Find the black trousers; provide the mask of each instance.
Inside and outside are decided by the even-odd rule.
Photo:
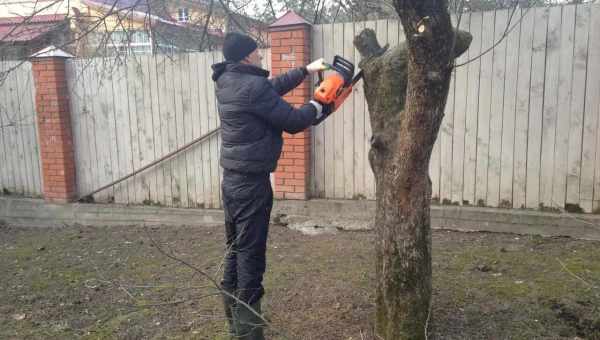
[[[227,245],[222,288],[235,295],[244,302],[251,304],[261,299],[264,294],[262,282],[266,266],[266,247],[270,217],[273,201],[273,194],[268,173],[262,174],[251,174],[224,170],[222,185],[222,193],[225,217],[226,245]]]

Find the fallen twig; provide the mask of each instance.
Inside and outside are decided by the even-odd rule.
[[[560,259],[556,258],[557,261],[559,262],[563,269],[565,271],[573,277],[579,280],[589,287],[589,288],[593,288],[598,289],[599,287],[595,285],[588,282],[579,276],[574,273],[566,267],[566,266]]]

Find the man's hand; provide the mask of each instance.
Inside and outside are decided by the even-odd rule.
[[[328,67],[324,60],[324,58],[319,58],[306,66],[306,70],[307,70],[309,74],[313,74],[319,71],[324,71],[328,69]]]
[[[326,104],[321,103],[315,100],[311,100],[310,102],[315,108],[317,112],[313,125],[317,125],[319,124],[326,119],[329,115],[335,111],[335,105],[334,103]]]

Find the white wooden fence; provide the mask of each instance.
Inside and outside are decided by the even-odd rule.
[[[41,186],[40,163],[38,138],[36,126],[35,101],[35,94],[31,64],[27,62],[0,62],[0,72],[10,71],[5,79],[0,79],[0,194],[16,194],[36,197],[41,195],[42,191]]]
[[[86,59],[69,61],[67,69],[70,87],[77,170],[77,184],[79,195],[85,195],[154,161],[218,127],[219,123],[214,92],[214,83],[211,79],[211,65],[222,59],[221,52],[206,52],[172,56],[137,56],[120,61],[112,59]],[[94,200],[133,204],[158,204],[181,207],[220,207],[219,135],[215,135],[209,139],[141,174],[96,195]],[[264,56],[270,55],[268,50],[262,52]],[[268,57],[263,60],[267,68]]]
[[[600,4],[543,8],[518,9],[513,16],[509,35],[490,52],[457,69],[453,78],[444,120],[433,153],[430,168],[434,196],[443,202],[521,208],[562,207],[567,203],[580,205],[587,212],[600,206],[600,135],[599,131],[600,99]],[[375,184],[368,160],[370,125],[362,86],[357,86],[354,95],[334,116],[315,129],[313,135],[313,192],[317,197],[334,198],[374,198]],[[381,44],[395,45],[405,37],[398,21],[382,20],[376,21],[319,25],[313,29],[313,55],[331,60],[336,53],[358,62],[360,58],[352,43],[353,37],[366,27],[374,29]],[[501,38],[511,14],[506,10],[466,13],[462,16],[460,28],[471,32],[474,38],[471,47],[456,63],[461,64],[479,55]]]
[[[472,61],[457,69],[453,77],[444,120],[433,153],[430,170],[434,197],[446,203],[530,208],[563,206],[567,203],[579,205],[586,211],[599,209],[600,199],[600,4],[584,4],[560,7],[520,9],[513,15],[509,36],[481,58],[474,58],[502,38],[511,11],[467,13],[461,17],[461,29],[469,30],[474,38],[471,48],[456,62]],[[80,195],[84,195],[138,169],[217,127],[219,123],[210,66],[221,59],[219,51],[175,56],[140,56],[123,60],[107,59],[69,60],[67,66],[77,169],[77,186]],[[368,162],[370,124],[362,86],[357,86],[354,94],[335,115],[313,130],[312,195],[325,198],[375,198],[375,181]],[[95,200],[188,207],[220,207],[219,136],[215,136],[180,155],[97,195]],[[0,189],[30,196],[41,195],[40,164],[35,119],[33,82],[30,63],[23,63],[0,87]],[[398,21],[376,21],[319,25],[313,27],[313,58],[323,56],[329,61],[337,53],[357,62],[361,58],[351,42],[364,27],[374,28],[381,43],[395,45],[405,39]],[[269,51],[263,51],[265,67],[269,69]],[[1,63],[0,68],[7,69],[15,64]]]

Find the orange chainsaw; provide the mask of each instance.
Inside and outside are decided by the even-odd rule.
[[[334,103],[333,111],[337,110],[350,94],[354,85],[362,78],[363,74],[362,70],[355,75],[354,76],[355,69],[354,64],[338,55],[336,55],[332,64],[326,64],[329,70],[335,71],[336,72],[324,78],[322,70],[318,73],[319,79],[314,94],[314,99],[323,104],[329,104]]]

